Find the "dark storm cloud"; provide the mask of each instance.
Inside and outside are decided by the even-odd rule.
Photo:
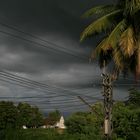
[[[91,0],[80,1],[80,0],[75,1],[73,0],[69,1],[61,0],[39,0],[41,1],[35,0],[14,0],[12,1],[8,0],[6,1],[2,1],[0,7],[0,14],[2,18],[0,18],[3,22],[9,23],[16,24],[19,29],[21,28],[30,33],[33,33],[42,37],[48,40],[64,47],[75,51],[76,50],[82,50],[79,44],[79,37],[84,25],[83,22],[84,20],[80,18],[80,17],[84,11],[90,7],[91,7],[92,3],[97,4]],[[39,62],[39,64],[47,63],[49,68],[50,64],[54,65],[51,67],[55,67],[55,63],[60,64],[56,67],[62,66],[63,63],[75,63],[75,61],[78,63],[76,58],[67,57],[67,59],[62,59],[66,57],[65,54],[57,54],[53,52],[46,52],[48,51],[43,52],[42,49],[38,49],[34,47],[35,45],[27,43],[18,39],[10,39],[14,37],[5,37],[6,44],[5,47],[9,48],[11,53],[15,51],[21,56],[24,55],[23,59],[19,65],[16,62],[17,66],[16,68],[20,69],[20,67],[23,71],[22,65],[26,64],[25,61],[28,61],[29,66],[30,65],[34,65],[34,62]],[[35,56],[38,60],[31,62],[30,62],[31,59],[35,60]],[[104,3],[104,1],[100,1],[100,2],[96,2],[98,3]],[[22,53],[26,51],[27,51],[27,56],[26,58],[26,53]],[[15,31],[10,30],[10,32],[14,32],[15,34]],[[24,69],[25,72],[27,69],[25,68]],[[4,29],[3,28],[1,25],[1,29]],[[29,53],[31,54],[29,57]],[[36,57],[35,55],[34,53],[36,53]],[[26,60],[29,58],[30,60]],[[28,71],[30,68],[28,67]],[[40,70],[41,72],[41,68],[40,66]],[[58,56],[61,55],[61,57]],[[30,70],[33,71],[33,69]],[[21,35],[24,36],[26,35]]]
[[[101,0],[97,2],[93,0],[83,0],[85,1],[77,0],[49,0],[17,0],[9,1],[11,0],[7,0],[2,2],[0,6],[1,12],[0,16],[6,18],[10,21],[8,22],[13,22],[17,23],[21,27],[37,33],[42,33],[40,34],[47,33],[53,33],[66,34],[75,39],[74,37],[75,37],[79,38],[79,34],[83,28],[84,24],[84,20],[79,17],[88,9],[97,3],[99,4],[102,3],[108,3],[110,0],[107,1]]]
[[[94,95],[98,93],[99,94],[101,90],[100,86],[97,86],[101,79],[100,74],[101,72],[96,64],[88,64],[89,49],[85,46],[95,45],[96,39],[95,42],[82,44],[79,43],[80,34],[85,27],[89,22],[81,19],[81,15],[88,9],[97,4],[102,4],[110,2],[111,0],[68,0],[6,0],[4,1],[0,0],[0,22],[8,24],[26,32],[32,34],[50,42],[55,44],[47,43],[23,33],[16,31],[0,25],[0,30],[5,31],[29,40],[35,42],[40,43],[38,44],[29,42],[15,37],[0,33],[0,68],[8,70],[14,74],[52,85],[60,86],[69,88],[71,90],[78,88],[81,90],[75,91],[81,94]],[[2,91],[1,96],[14,96],[13,101],[28,101],[41,106],[47,105],[45,104],[44,98],[45,95],[52,95],[49,92],[43,93],[39,91],[28,89],[14,85],[1,82],[0,90]],[[29,95],[32,96],[38,95],[43,97],[43,98],[31,99],[29,98],[20,100],[15,97],[28,97]],[[40,44],[51,47],[53,50],[41,47]],[[54,90],[59,94],[62,92]],[[65,50],[67,53],[60,51],[61,50]],[[83,57],[86,57],[86,60],[83,60]],[[60,99],[66,100],[64,97]],[[75,55],[69,54],[70,52]],[[92,86],[94,88],[91,90]]]

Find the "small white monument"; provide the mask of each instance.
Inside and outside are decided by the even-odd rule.
[[[24,124],[22,127],[23,129],[27,129],[27,128]]]
[[[64,118],[65,117],[61,116],[60,121],[56,123],[56,127],[62,129],[66,129],[66,127],[64,123]]]
[[[40,127],[44,129],[46,128],[48,128],[44,125]]]

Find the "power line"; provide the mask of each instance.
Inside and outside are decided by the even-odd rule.
[[[41,101],[41,104],[46,103],[44,104],[50,107],[48,108],[53,107],[54,108],[55,107],[59,107],[59,108],[63,106],[65,107],[70,106],[71,106],[75,105],[74,102],[76,102],[72,100],[68,103],[69,102],[62,102],[62,104],[60,100],[57,100],[61,103],[53,102],[49,102],[49,103],[48,105],[46,101]],[[33,102],[33,100],[29,101],[26,101],[27,102]],[[18,100],[19,102],[19,97]],[[96,100],[97,100],[97,99],[96,98]],[[76,105],[77,106],[77,103]],[[25,102],[25,101],[24,101],[24,102]]]
[[[21,76],[17,75],[7,72],[9,71],[4,70],[0,70],[0,72],[4,73],[5,74],[10,74],[12,76],[17,76],[18,78],[22,78],[22,80],[26,80],[24,81],[32,84],[33,82],[35,85],[39,85],[40,87],[40,85],[46,87],[46,84],[34,81],[30,79],[23,77],[19,77]],[[73,91],[76,90],[75,91],[81,89],[82,88],[75,88],[77,89],[73,88],[75,89],[72,89]],[[101,85],[99,84],[93,84],[96,85]],[[88,90],[90,89],[85,89]],[[98,77],[97,75],[96,77]],[[90,77],[91,77],[91,76],[90,75]],[[94,75],[94,77],[95,77],[95,76]]]
[[[1,25],[5,27],[13,30],[18,32],[29,36],[35,39],[37,39],[48,44],[53,45],[51,46],[56,46],[57,48],[55,49],[60,50],[58,48],[65,50],[69,50],[67,51],[74,53],[76,52],[72,50],[61,46],[51,42],[47,40],[43,39],[38,36],[32,34],[28,32],[26,32],[18,28],[13,25],[12,26],[6,23],[4,23],[0,22],[0,26]],[[85,57],[87,57],[86,55]]]
[[[44,100],[41,100],[41,101],[39,100],[39,101],[37,101],[37,103],[40,102],[43,104],[44,103],[46,104],[46,103],[49,103],[49,104],[65,104],[66,103],[67,104],[67,103],[71,103],[73,102],[76,104],[79,102],[78,98],[75,99],[65,100],[64,99],[63,100],[62,99],[61,100],[51,100],[52,101],[45,99]],[[33,101],[34,98],[30,98],[30,97],[5,97],[3,96],[3,97],[0,97],[0,99],[17,99],[20,100],[20,99],[32,99],[32,100],[28,100],[28,101]],[[89,101],[91,103],[93,102],[93,100],[92,101]],[[41,98],[38,98],[38,99],[41,99]],[[98,101],[100,98],[98,98]],[[97,100],[97,99],[96,99]],[[27,101],[27,100],[26,101]]]
[[[53,86],[47,84],[43,84],[43,85],[46,85],[48,89],[48,87],[54,88],[55,90],[59,90],[65,92],[65,93],[69,93],[67,95],[76,96],[76,95],[80,95],[81,96],[81,94],[78,93],[68,89],[62,88],[61,87]],[[15,77],[20,77],[22,79],[22,77],[21,76],[18,76],[13,74],[13,73],[12,76],[14,75],[15,77],[13,77],[12,78],[8,76],[10,75],[10,73],[7,74],[7,72],[6,72],[7,75],[4,76],[7,77],[7,78],[12,80],[14,79],[14,80],[17,80]],[[82,95],[83,96],[88,98],[92,98],[92,96],[88,96],[88,95]],[[27,84],[22,82],[26,82],[21,80],[22,83],[24,84]],[[15,82],[19,82],[20,80],[18,79],[18,81]],[[42,84],[42,83],[38,82],[37,83]],[[0,75],[2,74],[0,73]],[[33,82],[33,80],[31,80]],[[4,71],[3,71],[4,74]],[[8,74],[9,74],[9,75]],[[26,79],[27,79],[27,78]],[[29,79],[30,80],[30,79]],[[35,82],[36,82],[36,81]],[[29,86],[29,85],[28,86]],[[49,92],[49,91],[48,91]],[[55,92],[54,92],[55,93]],[[65,94],[66,95],[66,94]]]
[[[69,51],[61,50],[54,48],[48,46],[35,41],[28,39],[25,38],[14,34],[12,33],[1,30],[0,29],[0,33],[5,34],[9,36],[11,36],[18,39],[28,42],[32,44],[34,44],[43,48],[48,49],[51,51],[56,52],[54,53],[58,53],[62,52],[77,58],[80,58],[80,60],[88,60],[87,57],[75,55],[76,54],[69,53]]]
[[[60,109],[62,111],[78,111],[76,110],[80,111],[80,109],[83,110],[83,109],[86,110],[84,109],[88,110],[88,108],[84,105],[80,105],[82,106],[76,106],[72,107],[71,105],[71,107],[67,107],[66,109],[66,107],[58,108],[59,107],[55,108],[49,108],[43,107],[39,107],[40,109],[44,109],[48,111],[50,110],[54,110],[58,109],[59,110]]]
[[[66,96],[69,96],[70,95],[71,96],[71,94],[67,94],[67,95],[66,94],[61,95],[59,94],[59,95],[56,95],[56,94],[58,94],[58,92],[57,93],[53,91],[53,93],[52,90],[50,91],[50,90],[48,90],[49,86],[47,85],[47,92],[55,94],[55,96],[52,95],[51,96],[48,96],[46,95],[46,96],[43,96],[44,98],[55,98],[55,97],[64,97],[66,95]],[[101,98],[95,96],[95,94],[94,97],[92,96],[92,99],[94,99],[94,100],[101,100]],[[33,88],[33,87],[29,87],[29,88],[34,89],[34,88],[37,88],[35,87]],[[37,89],[37,90],[40,90],[42,92],[42,89]],[[43,90],[43,92],[46,92],[46,90],[45,91]],[[36,96],[39,97],[40,95]],[[16,82],[19,82],[19,81],[16,81]],[[31,85],[28,85],[28,86],[31,86]],[[13,80],[12,78],[11,80]],[[21,83],[23,85],[23,83]],[[85,96],[84,94],[83,96]],[[9,79],[9,76],[8,79]],[[27,86],[27,83],[26,86]],[[57,90],[57,89],[54,89]],[[14,80],[15,81],[15,79]],[[88,98],[89,99],[89,97]],[[13,75],[12,75],[13,76]],[[13,77],[12,77],[13,78]],[[21,77],[20,78],[21,78]],[[17,80],[17,79],[16,79]],[[27,79],[26,80],[27,80]],[[23,82],[23,81],[22,81]],[[33,82],[33,81],[32,81]],[[19,84],[19,83],[18,83]],[[74,91],[75,92],[75,91]],[[62,94],[62,93],[61,93]],[[81,95],[81,94],[80,94]],[[87,95],[87,94],[86,94]],[[34,97],[33,98],[34,98]]]
[[[24,77],[18,76],[20,75],[13,74],[3,70],[0,70],[0,74],[5,76],[9,75],[8,76],[12,78],[16,78],[18,80],[22,80],[22,81],[30,84],[34,86],[45,88],[49,89],[47,88],[51,86],[49,85],[35,81]],[[76,92],[77,89],[71,89],[75,92]],[[85,89],[88,90],[90,93],[90,90],[89,89]],[[53,88],[57,88],[55,87],[53,86]]]
[[[55,100],[53,100],[59,102],[63,101],[62,99],[58,99],[56,100],[56,98],[66,98],[67,97],[67,100],[73,100],[73,99],[71,99],[71,98],[74,98],[74,96],[70,97],[70,94],[69,97],[67,95],[55,95],[55,96],[49,96],[47,95],[47,96],[43,96],[41,97],[41,95],[38,95],[33,97],[0,97],[0,98],[4,99],[5,98],[5,99],[10,99],[10,98],[18,99],[19,100],[19,99],[24,99],[25,100],[25,99],[30,99],[33,100],[33,99],[45,99],[46,98],[50,100],[51,99],[51,100],[55,98]],[[22,86],[20,87],[31,88],[32,87],[24,86],[19,84],[19,83],[17,84],[16,85]],[[9,81],[1,79],[0,80],[4,81],[4,82],[8,82],[9,83]],[[14,84],[15,85],[15,83]],[[13,84],[13,83],[12,83]],[[69,97],[70,97],[70,98]]]
[[[61,105],[61,106],[64,105],[64,106],[66,106],[65,102],[63,105],[62,103],[57,103],[57,106],[60,106]],[[55,100],[53,100],[52,104],[55,104],[56,105],[54,102],[54,101],[56,101],[56,99]],[[97,98],[94,98],[95,100],[97,100]],[[45,104],[47,103],[44,100]],[[27,102],[30,102],[30,101],[27,101]],[[59,102],[61,101],[59,100]],[[73,104],[71,104],[72,106]],[[52,107],[54,107],[53,105]],[[56,97],[53,97],[56,98]],[[99,98],[98,99],[99,100]],[[58,101],[58,100],[57,100]],[[50,105],[49,106],[50,106]]]
[[[64,100],[60,99],[62,100],[56,100],[55,102],[51,100],[52,101],[45,99],[47,100],[42,100],[40,101],[41,98],[36,97],[38,98],[31,97],[33,98],[27,97],[6,97],[2,96],[4,97],[0,97],[0,99],[9,99],[7,100],[12,99],[16,99],[20,100],[24,99],[25,100],[29,99],[29,101],[34,101],[32,100],[34,99],[40,99],[36,102],[40,102],[45,103],[43,102],[52,103],[50,104],[55,103],[60,103],[58,102],[63,103],[67,103],[80,101],[77,99],[71,99],[67,100],[67,101],[63,99]],[[44,97],[43,96],[43,98],[44,98]],[[30,100],[30,99],[31,99],[31,100]]]
[[[100,115],[99,114],[93,106],[88,102],[84,99],[82,97],[78,96],[79,99],[86,105],[90,108],[92,112],[94,112],[100,119]]]
[[[46,92],[46,88],[49,92],[48,88],[49,88],[46,84],[46,86],[42,84],[35,81],[28,80],[19,76],[8,73],[3,71],[4,72],[0,71],[0,76],[5,78],[5,77],[10,80],[14,79],[15,81],[20,83],[28,85],[38,89],[39,90],[45,91],[44,90],[44,88]],[[40,88],[41,86],[41,90]]]
[[[8,99],[8,98],[16,98],[16,99],[40,99],[43,98],[43,99],[46,99],[47,98],[47,99],[53,99],[52,101],[54,102],[55,101],[55,102],[60,102],[66,100],[66,99],[63,99],[63,100],[62,99],[58,99],[59,98],[61,97],[61,98],[67,98],[67,100],[69,101],[69,100],[73,100],[72,98],[76,97],[76,96],[71,96],[69,99],[67,95],[63,95],[63,96],[62,95],[55,95],[55,96],[41,96],[41,95],[38,95],[38,96],[26,96],[26,97],[0,97],[0,98],[3,98],[4,99],[4,98],[7,98]],[[94,100],[102,100],[99,97],[94,97]],[[27,87],[25,86],[25,88],[30,88],[30,87]],[[23,85],[19,85],[24,87]],[[9,82],[9,81],[6,81],[6,82]],[[5,81],[5,80],[4,80]],[[17,85],[17,84],[16,84]],[[56,98],[57,98],[57,99]],[[93,100],[93,99],[92,100]]]
[[[76,94],[78,94],[79,95],[79,93],[76,93],[75,96],[70,94],[65,94],[63,93],[63,94],[62,93],[60,94],[58,92],[56,93],[56,92],[52,91],[49,90],[49,91],[44,90],[43,91],[41,89],[39,91],[41,91],[41,92],[48,92],[48,93],[53,93],[53,94],[56,93],[55,95],[52,96],[49,96],[47,95],[42,97],[42,98],[56,98],[56,97],[67,97],[68,96],[70,97],[72,96],[72,97],[75,97],[76,96]],[[18,85],[26,88],[31,88],[31,89],[34,89],[33,87],[27,86],[27,85],[23,86],[23,83],[22,84],[19,84],[19,80],[18,83],[16,85]],[[87,95],[81,95],[89,98],[90,97],[90,98],[93,98],[94,100],[99,99],[96,97],[87,96]],[[18,82],[15,79],[10,79],[10,80],[12,80],[12,82],[10,82],[11,83],[13,84],[13,80],[14,82]],[[41,97],[39,97],[40,95],[39,96],[35,96],[35,97],[29,97],[29,98],[41,98]],[[3,77],[9,80],[9,78],[8,77]],[[10,81],[4,80],[5,82],[9,82]],[[2,78],[1,80],[3,80]],[[57,96],[56,94],[58,94]],[[1,76],[1,75],[0,75]],[[14,84],[15,84],[15,83]],[[38,89],[37,90],[38,90]]]
[[[8,77],[1,77],[3,78],[5,79],[1,79],[0,77],[0,81],[1,80],[8,83],[13,84],[15,85],[14,81],[15,83],[16,81],[16,85],[21,86],[19,87],[29,88],[30,89],[39,91],[45,93],[53,93],[53,95],[59,94],[53,91],[50,91],[39,89],[24,83],[21,81],[17,81],[16,79],[12,79]],[[52,98],[57,97],[55,96],[45,96],[48,98]],[[62,94],[57,96],[58,97],[61,97],[62,95],[62,97],[67,95]],[[1,75],[0,74],[0,76],[1,76]],[[7,79],[8,79],[8,80],[7,81]],[[9,80],[11,81],[8,81]],[[17,83],[17,82],[18,82],[19,83]],[[39,94],[39,96],[40,96],[40,95]],[[68,96],[69,96],[69,95],[68,94]],[[37,97],[38,97],[38,96],[37,95]]]
[[[74,97],[77,93],[73,91],[59,87],[55,86],[53,86],[46,84],[38,82],[28,79],[28,80],[39,84],[39,86],[43,86],[42,85],[46,87],[46,88],[51,87],[53,89],[59,90],[67,92],[71,92],[71,96],[73,93]],[[18,81],[26,82],[24,80],[25,78],[24,78],[20,76],[18,76],[14,74],[12,74],[13,77],[10,77],[11,76],[11,73],[8,73],[6,72],[7,75],[4,76],[6,77],[10,78],[9,77],[12,79],[13,78],[17,80],[16,77],[17,78],[17,77],[21,79],[17,79],[19,80]],[[0,72],[0,75],[4,73],[5,75],[5,73],[3,70],[1,74]],[[88,97],[87,95],[86,97]],[[22,79],[23,78],[23,81]],[[26,79],[27,80],[27,77]],[[81,95],[81,94],[80,93],[80,95]],[[15,77],[14,77],[14,76],[15,76]]]
[[[43,105],[43,104],[48,107],[50,108],[53,107],[66,107],[75,105],[78,106],[79,105],[80,107],[80,103],[75,103],[75,101],[71,101],[69,102],[64,102],[60,103],[62,102],[58,103],[52,103],[44,102],[46,103],[41,102],[41,105]],[[33,102],[34,104],[34,101],[29,101],[31,100],[27,101],[29,100],[22,101],[18,100],[18,102],[27,102],[32,104]],[[39,102],[35,102],[37,104],[39,104]]]

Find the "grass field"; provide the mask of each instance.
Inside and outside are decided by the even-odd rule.
[[[72,135],[67,133],[67,132],[62,133],[64,134],[59,134],[56,130],[40,129],[27,129],[25,130],[10,130],[0,131],[0,140],[93,140],[93,136],[91,137],[86,136],[82,134],[81,135],[79,134]],[[98,140],[97,137],[96,140]]]

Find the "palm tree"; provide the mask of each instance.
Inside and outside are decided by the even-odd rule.
[[[105,5],[100,5],[92,8],[86,12],[83,16],[84,17],[90,17],[95,16],[92,23],[82,32],[81,37],[81,41],[82,41],[88,37],[90,37],[94,36],[98,34],[102,34],[102,39],[100,43],[93,50],[91,56],[91,58],[95,58],[95,57],[99,58],[100,66],[103,67],[103,62],[104,60],[106,65],[111,61],[113,60],[115,68],[114,70],[118,73],[119,72],[126,72],[130,71],[134,73],[136,73],[136,75],[140,75],[140,0],[118,0],[117,3],[113,4]]]

